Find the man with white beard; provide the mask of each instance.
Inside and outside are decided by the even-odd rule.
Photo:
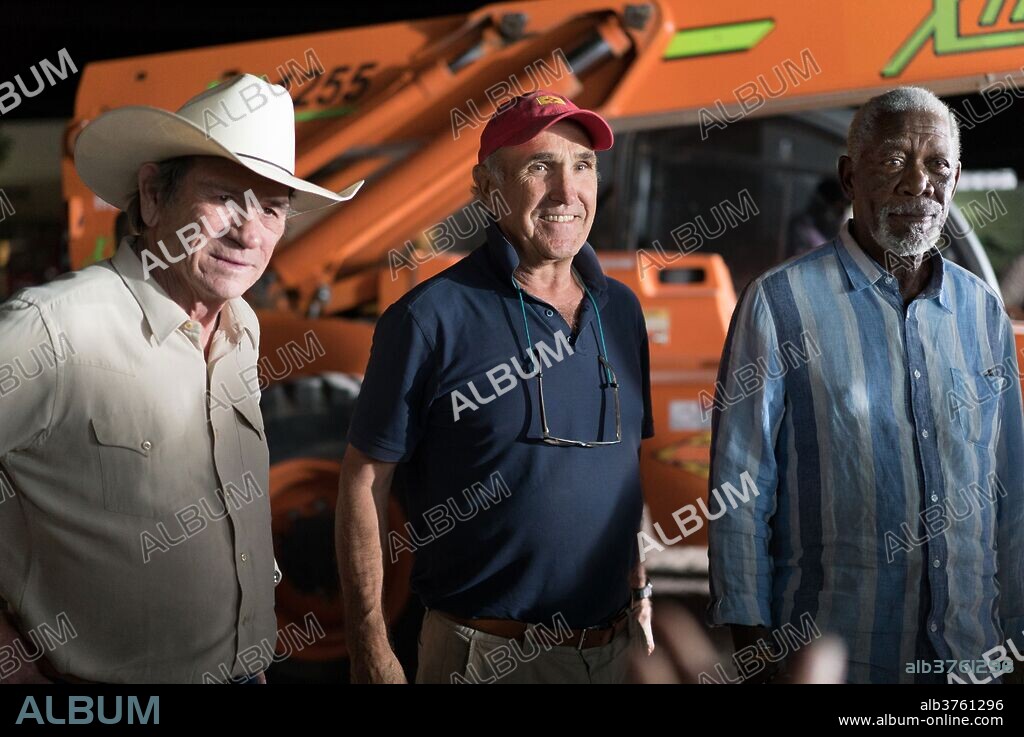
[[[730,402],[715,398],[710,488],[750,472],[761,494],[709,522],[712,625],[730,625],[737,648],[767,640],[768,630],[801,623],[809,613],[820,632],[840,635],[849,650],[848,681],[882,683],[961,680],[1020,682],[1020,671],[1004,676],[1007,638],[1020,645],[1024,626],[1024,474],[1024,422],[1013,332],[999,296],[977,277],[943,258],[935,247],[961,172],[959,130],[949,108],[927,90],[904,86],[869,100],[854,117],[838,168],[840,183],[853,204],[853,217],[831,243],[769,271],[747,287],[735,312],[720,366],[719,390]],[[784,665],[760,670],[759,680],[786,678]],[[754,377],[748,369],[761,365],[767,368]]]

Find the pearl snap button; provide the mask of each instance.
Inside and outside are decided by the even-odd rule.
[[[152,443],[148,440],[144,440],[141,445],[142,449],[148,451],[152,448]]]

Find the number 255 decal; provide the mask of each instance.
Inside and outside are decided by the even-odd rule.
[[[317,70],[313,71],[313,79],[305,84],[300,76],[297,80],[298,93],[294,98],[295,108],[306,107],[314,102],[318,105],[329,106],[341,103],[352,103],[359,99],[369,87],[370,79],[366,74],[377,66],[377,62],[369,62],[358,65],[354,70],[348,65],[335,66],[328,74]],[[292,87],[291,74],[285,73],[279,83],[287,89]],[[319,92],[314,96],[314,91]]]
[[[295,107],[300,109],[312,105],[327,107],[339,104],[352,104],[363,96],[369,87],[372,78],[366,74],[378,66],[377,62],[366,62],[353,67],[349,65],[337,65],[328,72],[312,50],[307,50],[306,55],[306,67],[294,59],[289,60],[285,65],[280,65],[276,68],[278,79],[275,83],[282,86],[292,94]],[[225,70],[221,75],[220,81],[242,74],[237,69]],[[209,86],[215,86],[219,81],[214,81]],[[262,76],[269,81],[267,74]]]

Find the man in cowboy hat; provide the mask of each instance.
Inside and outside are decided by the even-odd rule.
[[[613,135],[603,118],[554,93],[540,91],[511,100],[485,126],[474,172],[475,193],[482,202],[505,202],[500,219],[488,228],[487,241],[459,263],[417,287],[389,308],[377,323],[367,374],[355,409],[341,475],[336,535],[354,680],[398,682],[405,678],[387,639],[381,607],[383,499],[393,486],[406,497],[410,522],[403,532],[383,530],[393,560],[397,549],[416,549],[413,586],[428,609],[420,635],[418,682],[620,682],[624,679],[630,646],[644,641],[649,652],[650,593],[635,543],[643,506],[639,474],[640,438],[652,436],[647,335],[639,301],[627,286],[605,276],[593,248],[587,242],[597,205],[597,152],[612,147]]]
[[[104,114],[83,130],[76,144],[75,163],[82,180],[102,199],[126,212],[135,235],[123,239],[114,257],[42,286],[21,291],[0,307],[0,343],[22,371],[0,391],[0,472],[7,474],[0,506],[0,597],[8,607],[0,625],[0,679],[11,681],[190,682],[261,680],[276,639],[273,588],[280,575],[273,558],[268,495],[268,456],[255,381],[259,329],[254,313],[241,297],[263,274],[290,214],[349,200],[362,182],[336,194],[294,176],[294,116],[291,100],[282,88],[245,74],[189,100],[177,113],[146,107],[125,107]],[[210,113],[241,103],[249,110],[226,125],[210,125]]]

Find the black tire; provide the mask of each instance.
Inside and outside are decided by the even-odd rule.
[[[322,375],[295,378],[275,384],[262,393],[261,406],[270,452],[271,465],[295,457],[323,458],[340,461],[346,446],[346,438],[354,404],[360,385],[359,378],[339,373],[327,373]]]

